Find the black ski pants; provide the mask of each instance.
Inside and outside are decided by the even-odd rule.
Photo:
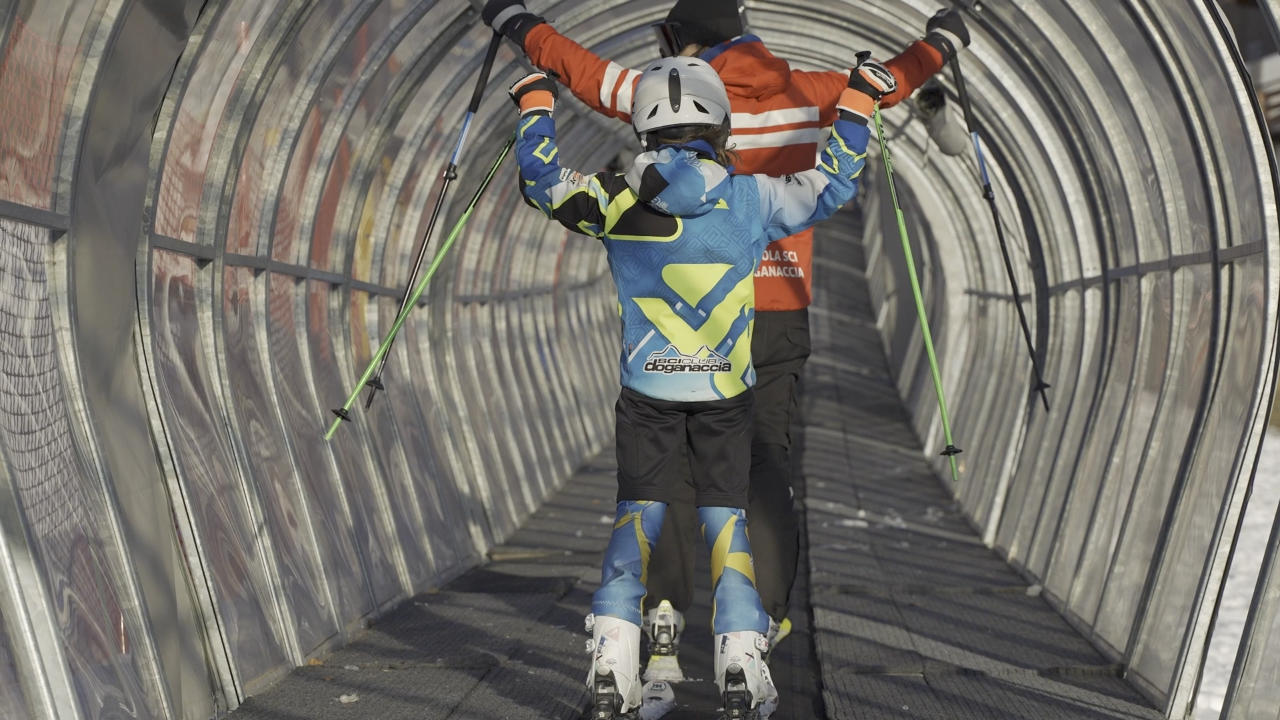
[[[787,616],[791,589],[797,572],[799,536],[792,487],[792,426],[799,414],[798,386],[803,366],[810,353],[808,310],[756,312],[752,346],[753,362],[757,373],[747,516],[758,590],[766,612],[777,621]],[[695,554],[703,543],[698,536],[694,494],[687,462],[677,463],[684,480],[671,483],[676,494],[667,511],[665,524],[648,566],[646,611],[665,598],[683,613],[692,604]]]

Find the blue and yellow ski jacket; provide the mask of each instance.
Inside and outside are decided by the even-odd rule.
[[[702,142],[639,154],[629,172],[582,174],[559,165],[554,120],[540,110],[521,117],[516,144],[522,190],[527,202],[573,231],[602,240],[617,290],[622,324],[621,385],[652,398],[685,402],[713,400],[737,396],[755,383],[750,349],[754,312],[753,274],[767,244],[810,227],[833,214],[855,195],[864,164],[869,131],[864,124],[839,119],[815,169],[781,178],[758,175],[733,176],[712,158],[711,147]]]

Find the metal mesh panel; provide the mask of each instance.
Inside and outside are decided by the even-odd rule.
[[[145,691],[145,664],[135,651],[139,631],[129,609],[133,603],[122,585],[123,569],[113,555],[116,551],[105,501],[96,487],[96,478],[76,445],[64,394],[49,295],[50,231],[0,219],[0,442],[31,543],[46,584],[48,598],[33,593],[32,602],[50,602],[57,611],[57,630],[82,709],[89,717],[98,717],[116,706],[145,717],[157,713],[158,702]]]

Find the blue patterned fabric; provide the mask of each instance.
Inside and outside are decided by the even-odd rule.
[[[666,503],[648,501],[625,501],[617,504],[614,527],[604,558],[601,584],[593,597],[592,614],[615,617],[641,625],[641,604],[646,591],[647,569],[651,551],[661,531],[666,509]]]
[[[697,511],[702,532],[711,556],[712,584],[713,588],[712,623],[714,634],[748,630],[766,633],[769,626],[769,618],[763,608],[757,591],[751,550],[746,531],[747,524],[745,511],[737,508],[717,507],[699,507]]]
[[[869,129],[854,122],[839,120],[816,169],[778,179],[761,175],[733,176],[708,156],[706,145],[671,146],[639,155],[629,172],[585,175],[559,165],[554,123],[548,114],[534,112],[521,120],[517,140],[522,190],[528,203],[573,231],[602,239],[617,290],[622,325],[621,384],[649,397],[685,402],[723,399],[741,394],[756,381],[749,352],[754,310],[754,271],[768,242],[794,234],[833,214],[855,194],[864,163]]]

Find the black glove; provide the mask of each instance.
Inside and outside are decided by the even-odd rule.
[[[533,112],[542,111],[548,114],[553,113],[558,91],[557,84],[542,72],[534,72],[516,81],[509,89],[509,94],[523,116]]]
[[[961,14],[957,9],[944,9],[932,16],[926,24],[926,34],[925,41],[939,51],[943,56],[945,61],[950,59],[954,53],[968,46],[970,42],[970,36]]]
[[[891,94],[896,91],[898,86],[896,77],[884,66],[877,62],[870,60],[868,54],[860,54],[858,65],[851,70],[847,87],[871,97],[873,102],[879,102],[883,96]]]
[[[486,25],[517,43],[523,49],[525,36],[533,27],[544,22],[544,19],[529,12],[522,0],[488,0],[482,11],[481,16]]]
[[[837,104],[840,118],[866,125],[873,114],[876,105],[884,96],[893,93],[897,88],[897,81],[894,75],[881,64],[871,61],[869,52],[862,52],[858,54],[855,67],[851,70],[848,82],[848,89],[843,92]]]

